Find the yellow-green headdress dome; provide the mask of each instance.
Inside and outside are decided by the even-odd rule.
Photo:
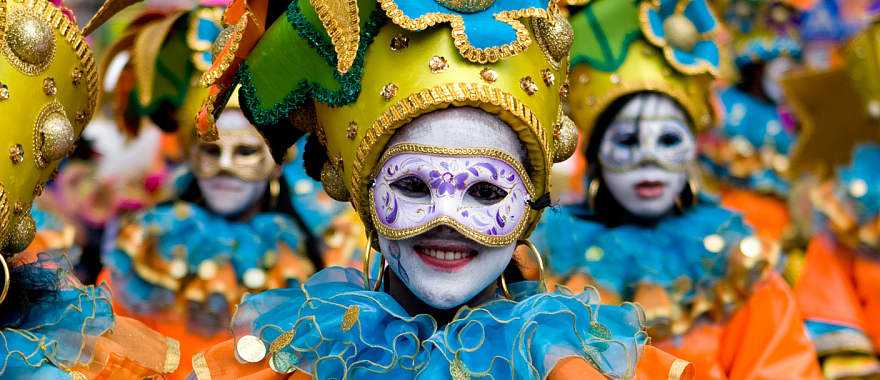
[[[47,0],[0,0],[0,108],[0,134],[4,156],[0,163],[0,234],[3,238],[1,250],[4,254],[16,253],[27,247],[34,235],[34,221],[30,214],[31,204],[34,197],[40,194],[62,158],[74,149],[75,143],[94,111],[98,95],[96,66],[94,58],[75,22]]]
[[[679,103],[690,117],[694,127],[699,130],[712,126],[715,117],[710,100],[710,86],[713,75],[717,75],[719,63],[719,50],[713,38],[713,33],[719,26],[706,0],[591,0],[584,8],[572,8],[571,24],[574,31],[574,42],[572,47],[571,92],[570,100],[571,114],[579,129],[589,136],[599,116],[616,100],[626,95],[646,91],[658,92],[669,96]]]
[[[199,127],[204,136],[211,138],[213,117],[232,87],[240,83],[241,108],[274,146],[289,144],[304,132],[316,134],[328,157],[321,176],[329,193],[340,199],[349,198],[364,217],[369,206],[368,186],[386,144],[397,129],[422,114],[452,106],[473,106],[497,115],[516,131],[528,153],[529,175],[539,197],[548,192],[549,166],[573,153],[575,133],[570,121],[561,113],[560,98],[568,91],[565,83],[572,32],[567,21],[548,0],[498,0],[474,1],[424,0],[294,1],[285,9],[273,11],[267,2],[239,0],[232,4],[224,17],[232,36],[203,79],[211,86],[211,97],[200,115]]]

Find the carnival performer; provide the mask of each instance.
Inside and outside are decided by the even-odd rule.
[[[104,257],[106,275],[115,294],[114,305],[118,313],[138,319],[155,329],[180,341],[182,356],[187,357],[230,338],[228,324],[235,306],[244,294],[280,287],[297,286],[322,265],[320,254],[321,236],[315,232],[321,220],[330,216],[321,213],[323,208],[336,202],[328,198],[320,200],[321,186],[281,172],[260,133],[247,121],[234,96],[217,119],[218,140],[210,142],[197,141],[194,128],[196,112],[207,92],[198,83],[199,76],[211,66],[213,41],[223,41],[221,22],[224,7],[211,1],[188,10],[158,12],[148,9],[133,22],[129,30],[109,50],[108,57],[127,51],[131,57],[121,76],[131,76],[134,82],[124,86],[129,92],[116,95],[124,104],[116,108],[136,115],[124,129],[137,130],[142,118],[149,118],[162,128],[176,133],[187,162],[174,179],[172,195],[168,200],[120,222],[114,246]],[[191,371],[187,361],[173,377],[182,378]],[[113,9],[112,1],[103,8]]]
[[[536,245],[548,256],[551,275],[572,289],[594,284],[607,303],[636,302],[645,308],[649,335],[657,346],[694,364],[697,379],[740,379],[821,378],[819,368],[790,289],[778,274],[765,271],[771,247],[761,242],[739,216],[699,193],[692,170],[696,159],[695,133],[712,125],[714,118],[710,102],[709,83],[719,64],[719,51],[711,35],[718,25],[706,1],[637,1],[592,0],[583,8],[574,10],[570,110],[576,125],[588,139],[585,158],[589,164],[588,199],[584,204],[549,210],[533,235]]]
[[[785,106],[783,95],[778,83],[781,77],[798,66],[801,59],[802,44],[798,33],[800,12],[797,8],[783,1],[763,1],[737,0],[728,5],[726,15],[727,25],[733,34],[733,55],[738,74],[736,83],[720,91],[718,97],[723,108],[724,118],[720,124],[699,136],[700,160],[715,184],[722,205],[742,213],[747,223],[755,228],[756,234],[769,242],[780,242],[790,232],[791,218],[786,200],[791,186],[786,178],[789,167],[789,155],[796,140],[796,124]]]
[[[50,250],[19,253],[27,248],[34,238],[36,222],[31,212],[31,202],[42,190],[60,161],[73,150],[76,141],[95,110],[98,93],[97,72],[94,58],[70,11],[61,4],[42,0],[9,1],[1,0],[0,5],[0,30],[4,36],[0,45],[0,122],[3,126],[0,138],[9,156],[0,163],[0,233],[2,239],[0,309],[0,334],[4,343],[0,349],[0,377],[15,379],[137,379],[157,377],[175,370],[180,359],[177,342],[162,336],[134,320],[113,315],[108,288],[83,286],[74,278],[64,252],[50,249],[54,244],[48,240],[38,243]]]
[[[689,375],[690,365],[647,346],[638,307],[599,305],[596,293],[545,292],[539,283],[518,281],[516,262],[510,261],[517,245],[523,245],[549,198],[547,185],[551,163],[567,158],[574,150],[576,130],[561,110],[572,33],[566,18],[548,1],[362,1],[338,3],[296,1],[276,9],[268,2],[238,0],[229,7],[224,20],[235,32],[205,76],[211,84],[209,100],[200,112],[199,129],[206,139],[217,137],[211,123],[230,91],[240,84],[239,98],[246,114],[279,153],[305,130],[313,135],[324,160],[306,162],[308,167],[317,167],[328,194],[351,201],[370,231],[370,247],[380,249],[383,265],[371,267],[369,254],[365,271],[332,267],[316,273],[302,287],[272,290],[244,298],[232,322],[235,338],[192,359],[196,378],[411,378],[460,379],[481,376],[500,378],[631,378],[636,375],[677,379]]]
[[[880,42],[880,24],[874,23],[858,34],[849,42],[846,51],[846,65],[829,71],[798,73],[782,82],[786,93],[802,125],[802,139],[791,162],[799,175],[810,173],[822,176],[823,182],[812,189],[811,197],[817,217],[805,257],[794,287],[797,299],[822,362],[823,371],[827,379],[875,378],[880,375],[880,362],[876,359],[880,349],[880,222],[880,137],[880,66],[876,53]]]

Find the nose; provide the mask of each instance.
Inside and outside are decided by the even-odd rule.
[[[233,165],[232,151],[223,149],[220,158],[219,162],[221,170],[231,170]]]

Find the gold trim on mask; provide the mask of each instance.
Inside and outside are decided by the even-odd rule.
[[[277,166],[267,146],[259,133],[251,127],[241,130],[228,131],[220,130],[220,137],[217,141],[209,143],[201,143],[194,148],[190,162],[192,172],[198,178],[214,178],[224,172],[228,173],[244,181],[251,182],[257,182],[266,180],[270,177]],[[219,156],[209,156],[210,154],[202,151],[202,147],[207,145],[216,145],[220,150]],[[242,157],[235,151],[241,146],[258,149],[256,153]],[[224,158],[226,154],[230,156],[228,160],[229,165],[224,165]],[[253,144],[249,139],[256,138],[260,145]]]
[[[498,247],[507,245],[516,241],[523,236],[535,211],[527,206],[526,210],[515,229],[505,236],[495,236],[476,232],[472,229],[448,216],[441,216],[424,225],[405,229],[392,229],[387,227],[379,220],[374,202],[374,186],[369,189],[370,218],[378,233],[392,240],[402,240],[416,236],[442,225],[452,228],[466,237],[483,245]],[[371,178],[375,177],[389,159],[398,154],[405,153],[413,153],[438,156],[455,157],[487,157],[501,160],[512,166],[522,178],[527,191],[531,199],[535,199],[536,191],[527,172],[521,163],[505,152],[491,148],[457,148],[421,145],[421,144],[406,143],[392,146],[384,153]]]
[[[397,102],[376,119],[357,147],[355,159],[352,165],[351,180],[352,188],[360,194],[353,194],[351,201],[356,210],[365,210],[360,205],[371,205],[371,191],[366,184],[375,174],[364,171],[373,168],[365,167],[369,156],[374,153],[374,148],[381,140],[389,138],[393,131],[421,115],[450,106],[474,106],[496,115],[508,124],[520,137],[520,141],[531,141],[533,144],[526,144],[527,152],[532,168],[542,171],[535,173],[539,178],[549,176],[541,169],[548,168],[543,163],[552,162],[545,134],[538,117],[526,105],[513,95],[499,88],[477,83],[457,82],[421,90]],[[368,216],[371,211],[361,212],[363,216]],[[535,214],[530,212],[527,217],[532,218]],[[530,179],[527,186],[534,186]],[[536,144],[532,138],[537,138]],[[531,138],[523,137],[528,134]]]

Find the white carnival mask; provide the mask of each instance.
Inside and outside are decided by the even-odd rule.
[[[515,132],[506,124],[492,114],[473,108],[450,108],[420,116],[399,130],[389,143],[372,188],[372,216],[379,233],[380,247],[390,267],[414,294],[431,307],[449,309],[464,304],[498,279],[511,260],[514,249],[532,211],[527,203],[531,198],[531,183],[522,165],[524,154]]]
[[[696,156],[696,143],[688,125],[689,121],[681,107],[669,97],[653,93],[642,93],[631,98],[621,109],[602,136],[598,156],[603,173],[602,179],[615,199],[628,211],[634,215],[648,218],[660,216],[671,209],[687,182],[689,168]]]
[[[238,214],[252,206],[265,195],[269,179],[275,170],[276,165],[267,146],[257,130],[249,123],[239,109],[228,109],[223,112],[216,122],[220,138],[214,142],[202,142],[196,145],[190,154],[190,166],[209,208],[219,214],[228,216]]]

